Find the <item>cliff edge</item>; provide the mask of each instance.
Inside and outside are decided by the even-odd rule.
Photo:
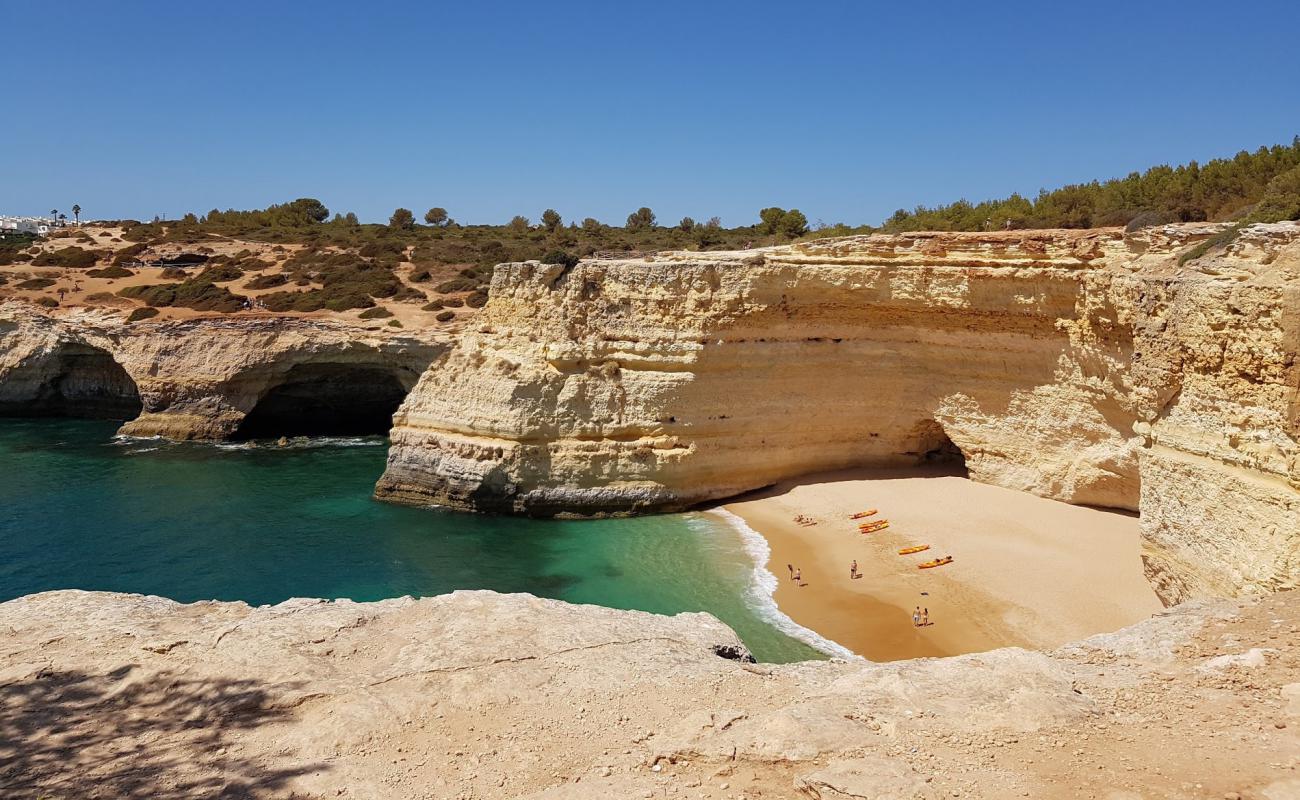
[[[968,656],[884,664],[839,661],[778,665],[748,663],[735,634],[706,614],[667,617],[486,592],[364,603],[293,600],[270,608],[213,602],[185,605],[154,597],[68,591],[34,595],[0,604],[0,787],[11,797],[326,798],[572,798],[688,796],[701,798],[1206,797],[1288,798],[1300,787],[1300,662],[1286,644],[1297,636],[1300,604],[1290,593],[1259,600],[1187,605],[1138,625],[1047,653],[1009,649]]]
[[[1147,571],[1166,601],[1290,588],[1300,579],[1300,366],[1300,224],[1252,225],[1230,246],[1193,259],[1189,251],[1223,228],[1215,224],[1174,225],[1126,233],[1118,229],[874,235],[731,253],[674,253],[636,260],[588,260],[570,269],[534,262],[500,265],[494,275],[489,303],[452,348],[423,375],[396,415],[388,467],[375,492],[382,499],[535,515],[609,515],[682,509],[809,472],[859,466],[898,467],[936,459],[963,460],[972,478],[1063,501],[1141,511]]]

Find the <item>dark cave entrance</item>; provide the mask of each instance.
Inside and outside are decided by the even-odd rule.
[[[918,466],[942,467],[964,476],[968,474],[965,456],[961,449],[955,444],[936,420],[930,419],[918,424],[913,432],[914,449],[907,453],[916,456]]]
[[[281,382],[269,389],[246,416],[233,435],[238,440],[287,436],[348,436],[386,434],[392,426],[392,417],[409,390],[394,370],[376,366],[326,363],[297,365],[290,369]]]
[[[89,418],[94,419],[127,420],[137,418],[143,407],[137,385],[123,367],[106,350],[79,343],[69,343],[60,347],[52,357],[53,364],[43,363],[39,367],[42,373],[49,376],[38,385],[29,399],[6,403],[0,406],[0,413],[8,416]]]

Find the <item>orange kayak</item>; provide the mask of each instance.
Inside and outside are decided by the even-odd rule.
[[[859,531],[864,534],[874,532],[889,527],[889,520],[879,520],[874,522],[863,524],[859,526]]]
[[[942,558],[936,559],[918,564],[918,569],[926,569],[933,568],[950,563],[954,560],[952,556],[947,556]]]
[[[878,510],[876,509],[872,509],[865,511],[856,513],[850,516],[850,519],[855,520],[864,518],[869,517],[876,514]]]
[[[928,550],[931,545],[925,545],[916,546],[900,549],[898,552],[899,555],[907,555]]]

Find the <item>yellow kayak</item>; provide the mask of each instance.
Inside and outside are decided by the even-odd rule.
[[[928,550],[931,545],[925,545],[916,546],[900,549],[898,552],[899,555],[907,555]]]
[[[850,516],[850,519],[855,520],[864,518],[872,516],[876,514],[878,510],[876,509],[869,509],[869,510],[861,512],[856,513]]]
[[[918,569],[926,569],[933,568],[950,563],[954,560],[952,556],[947,556],[942,558],[936,559],[918,564]]]
[[[864,534],[874,532],[889,527],[889,522],[886,520],[880,520],[875,522],[864,524],[859,526],[859,531]]]

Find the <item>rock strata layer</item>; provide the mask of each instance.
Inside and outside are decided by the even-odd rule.
[[[1300,664],[1291,645],[1300,631],[1300,598],[1287,593],[1260,600],[1184,606],[1131,628],[1044,654],[1010,649],[963,657],[882,664],[838,661],[780,665],[747,663],[735,634],[707,614],[660,616],[486,592],[364,603],[293,600],[270,608],[213,602],[182,605],[161,598],[67,591],[29,596],[0,605],[0,782],[6,797],[331,798],[578,798],[645,797],[972,798],[1293,797],[1300,780]]]
[[[677,253],[636,260],[590,260],[569,269],[532,262],[498,266],[487,306],[447,355],[425,374],[397,414],[387,471],[376,488],[380,498],[536,515],[606,515],[683,509],[809,472],[851,467],[902,467],[933,459],[963,459],[971,478],[1074,503],[1141,511],[1148,573],[1166,600],[1291,588],[1300,580],[1300,366],[1300,224],[1250,226],[1230,247],[1179,264],[1180,257],[1222,227],[1193,223],[1127,233],[1117,230],[875,235],[732,253]]]
[[[346,429],[347,417],[382,416],[380,431],[387,427],[387,418],[429,363],[448,345],[443,335],[424,332],[413,334],[389,333],[324,321],[285,318],[255,319],[212,317],[186,321],[125,324],[114,315],[86,312],[57,317],[40,313],[27,303],[0,303],[0,414],[92,416],[125,419],[122,434],[187,439],[223,439],[238,435],[251,413],[278,415],[280,423],[290,427],[311,413],[336,415]]]

